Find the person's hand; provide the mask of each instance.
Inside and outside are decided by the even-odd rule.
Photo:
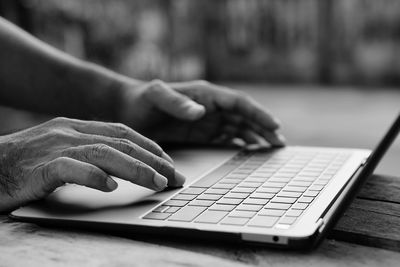
[[[279,122],[259,104],[243,93],[203,81],[199,81],[167,84],[158,80],[135,86],[126,85],[124,89],[125,94],[120,109],[119,120],[145,135],[159,142],[186,143],[229,143],[236,139],[241,139],[246,144],[270,145],[275,146],[283,146],[285,142],[283,136],[277,133]]]
[[[175,171],[169,156],[155,143],[122,124],[74,120],[62,118],[57,118],[35,127],[6,136],[0,136],[0,211],[11,210],[30,201],[41,199],[65,183],[74,183],[107,192],[117,189],[117,184],[111,176],[114,176],[157,191],[163,190],[167,186],[181,186],[184,181],[184,177]]]

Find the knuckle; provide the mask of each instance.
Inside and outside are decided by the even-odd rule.
[[[173,175],[174,169],[170,163],[165,160],[164,160],[160,158],[156,158],[154,162],[155,168],[158,172],[163,174],[168,177],[172,175]]]
[[[196,86],[197,85],[203,87],[210,87],[212,84],[209,82],[205,80],[198,80],[194,82]]]
[[[47,163],[42,170],[42,176],[47,185],[48,184],[49,184],[59,179],[55,179],[58,178],[65,160],[62,158],[58,158]]]
[[[92,146],[91,146],[88,152],[88,157],[91,158],[97,159],[102,158],[106,158],[110,155],[111,151],[111,148],[108,146],[104,144],[97,144]]]
[[[157,144],[152,142],[151,145],[152,149],[154,154],[158,156],[162,156],[162,155],[164,152],[162,148]]]
[[[144,165],[143,163],[139,161],[135,161],[133,165],[132,163],[132,167],[134,172],[138,178],[143,178],[144,176],[145,171],[144,170]]]
[[[158,79],[154,79],[156,80],[153,80],[149,83],[148,92],[154,94],[161,92],[164,88],[166,86],[164,82]]]
[[[70,121],[71,120],[65,117],[58,117],[51,120],[51,121],[57,124],[62,124],[66,123]]]
[[[133,155],[136,154],[137,150],[137,146],[132,142],[126,139],[118,139],[117,144],[118,142],[118,148],[119,146],[121,150],[129,155]]]
[[[120,123],[114,123],[113,126],[120,136],[128,136],[130,131],[130,128],[124,124]]]

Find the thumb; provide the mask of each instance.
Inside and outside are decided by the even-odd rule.
[[[151,82],[145,92],[145,96],[147,100],[153,104],[157,108],[161,110],[174,117],[185,120],[196,120],[201,118],[206,113],[206,109],[203,105],[199,104],[188,97],[176,91],[169,86],[165,83],[159,80],[156,80]]]

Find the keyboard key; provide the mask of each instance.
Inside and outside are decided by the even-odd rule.
[[[256,188],[260,187],[263,183],[253,183],[243,182],[239,184],[238,187],[245,187]]]
[[[199,206],[208,207],[214,204],[215,202],[216,201],[208,200],[193,200],[195,201],[191,201],[188,205],[193,206]]]
[[[164,204],[164,205],[171,206],[182,207],[189,203],[189,201],[179,200],[170,200],[165,203]]]
[[[306,191],[307,189],[307,187],[290,186],[289,186],[285,186],[287,187],[283,188],[283,191],[297,192],[301,192],[302,193]]]
[[[314,197],[308,197],[304,196],[302,197],[297,201],[300,203],[311,203],[314,199]]]
[[[231,192],[234,193],[251,193],[255,191],[256,189],[257,188],[252,188],[240,187],[236,187],[232,189]]]
[[[243,179],[249,176],[246,174],[232,174],[232,173],[228,175],[227,174],[226,178],[232,178]]]
[[[268,203],[269,201],[269,199],[252,198],[248,198],[243,201],[243,204],[254,205],[264,205]]]
[[[248,197],[249,195],[249,193],[229,193],[224,196],[226,198],[231,198],[244,199]]]
[[[159,220],[164,220],[168,218],[172,214],[166,213],[154,212],[150,212],[152,213],[149,213],[142,218],[146,219]]]
[[[235,184],[221,184],[219,183],[215,185],[211,188],[226,189],[231,189],[235,187],[237,185]]]
[[[291,206],[291,204],[283,203],[270,203],[272,202],[268,203],[265,207],[265,209],[273,209],[284,210],[288,210]]]
[[[309,189],[309,190],[314,191],[321,191],[324,187],[325,186],[319,185],[312,185]]]
[[[314,176],[313,178],[309,177],[300,176],[296,176],[292,181],[306,181],[311,182],[315,181],[316,178]]]
[[[292,204],[296,202],[297,198],[293,198],[281,197],[274,197],[271,201],[271,202],[276,203],[287,203]]]
[[[195,220],[195,222],[204,223],[216,224],[224,218],[229,212],[223,211],[208,210],[204,212]]]
[[[314,197],[318,195],[319,193],[319,191],[307,191],[302,195],[305,196],[310,197]]]
[[[216,201],[220,199],[223,195],[206,194],[205,194],[203,194],[199,196],[195,199],[200,200],[209,200]]]
[[[279,224],[286,224],[290,225],[294,223],[297,219],[297,217],[288,217],[286,216],[282,218],[279,222]]]
[[[224,164],[219,167],[208,174],[204,177],[192,184],[191,187],[195,187],[208,188],[212,186],[225,176],[236,168],[236,165]]]
[[[294,209],[287,211],[285,215],[285,216],[294,217],[299,217],[302,213],[304,211],[300,210],[292,210]]]
[[[217,204],[221,204],[236,205],[240,204],[243,200],[241,199],[225,198],[220,199],[217,203]]]
[[[283,215],[285,212],[285,210],[268,209],[264,209],[259,212],[259,215],[268,216],[275,216],[279,217],[283,216]]]
[[[327,180],[322,180],[318,179],[320,180],[315,181],[314,185],[320,185],[324,186],[330,182]]]
[[[265,216],[257,216],[251,220],[248,224],[248,226],[257,227],[270,228],[274,226],[277,221],[278,221],[279,217]]]
[[[278,178],[290,178],[288,179],[295,177],[296,175],[296,173],[288,172],[285,173],[280,171],[276,173],[272,176]]]
[[[221,224],[226,225],[231,225],[242,226],[246,224],[249,220],[248,218],[234,217],[226,217],[222,220]]]
[[[252,211],[244,211],[236,210],[232,212],[228,215],[231,217],[238,217],[247,218],[251,218],[258,212]]]
[[[278,193],[277,196],[280,197],[285,197],[298,198],[302,195],[301,192],[290,192],[282,191]]]
[[[213,210],[226,211],[231,211],[237,206],[235,205],[225,205],[219,204],[215,204],[210,207],[209,206],[209,210]]]
[[[250,195],[250,198],[268,199],[269,199],[273,198],[275,194],[267,193],[263,193],[258,191]]]
[[[313,182],[299,181],[293,181],[289,183],[288,186],[296,186],[305,187],[309,187],[312,183]]]
[[[250,175],[249,176],[249,177],[260,178],[269,178],[274,174],[273,170],[272,172],[263,171],[259,169],[260,170],[258,170],[254,172]]]
[[[226,178],[223,179],[218,182],[222,184],[224,183],[231,184],[237,184],[243,181],[242,180],[242,179]]]
[[[181,209],[170,217],[168,220],[173,221],[178,221],[189,222],[193,220],[200,214],[207,209],[205,208],[207,207],[191,206],[186,206]]]
[[[223,195],[229,192],[229,189],[221,189],[211,188],[207,190],[203,193],[208,194],[210,194]]]
[[[252,177],[251,177],[250,177],[246,179],[245,178],[245,182],[252,183],[262,183],[266,182],[269,178]]]
[[[189,200],[187,201],[193,200],[196,196],[196,195],[180,194],[177,195],[172,198],[174,200]]]
[[[295,203],[292,207],[292,209],[305,210],[307,208],[308,204],[306,203]]]
[[[263,187],[258,189],[257,192],[270,193],[274,193],[274,194],[278,193],[281,189],[282,188],[270,188],[263,186]]]
[[[273,178],[272,176],[269,180],[268,178],[268,182],[274,183],[272,182],[283,183],[287,183],[292,180],[292,178],[288,178],[278,177],[273,176]]]
[[[163,206],[160,206],[154,209],[153,212],[162,212],[166,211],[169,207],[170,206],[161,205]]]
[[[170,213],[174,213],[180,209],[180,207],[170,207],[165,211],[163,212]]]
[[[183,191],[179,193],[182,194],[186,194],[195,195],[199,195],[205,191],[207,189],[205,188],[194,188],[190,187],[186,189]]]
[[[268,183],[264,183],[262,187],[273,188],[282,188],[287,185],[285,184],[287,183],[279,182],[266,182]]]
[[[237,207],[235,210],[254,211],[258,211],[262,209],[263,207],[263,205],[254,205],[242,204],[238,206]]]

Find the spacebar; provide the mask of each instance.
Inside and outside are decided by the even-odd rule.
[[[205,176],[190,186],[191,187],[203,187],[207,188],[212,186],[213,185],[230,172],[238,167],[238,165],[234,164],[223,164],[221,166],[209,173]]]

